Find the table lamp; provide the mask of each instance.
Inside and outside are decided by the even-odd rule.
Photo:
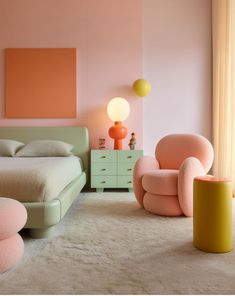
[[[115,97],[117,98],[112,98],[109,102],[107,108],[107,112],[110,119],[114,121],[114,126],[110,127],[108,132],[110,137],[115,140],[114,141],[114,149],[117,150],[122,150],[122,139],[126,138],[127,133],[127,129],[126,127],[122,125],[122,120],[123,121],[128,117],[130,110],[129,104],[126,99],[119,97]]]

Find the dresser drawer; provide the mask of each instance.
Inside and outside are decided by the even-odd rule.
[[[102,163],[98,162],[97,163],[93,162],[91,168],[91,174],[94,175],[116,175],[117,173],[117,167],[116,163],[112,163],[106,162]]]
[[[118,173],[116,174],[121,175],[132,175],[134,166],[136,164],[133,162],[134,163],[130,162],[123,162],[118,163],[117,171]]]
[[[133,185],[132,176],[118,176],[117,179],[117,188],[133,188]]]
[[[101,163],[108,162],[116,162],[117,160],[117,154],[115,150],[92,150],[91,153],[91,162],[103,162]]]
[[[118,162],[135,162],[143,155],[143,151],[139,150],[121,150],[123,151],[118,151],[117,158]]]
[[[91,179],[91,187],[94,188],[116,188],[117,184],[117,177],[115,176],[92,176]]]

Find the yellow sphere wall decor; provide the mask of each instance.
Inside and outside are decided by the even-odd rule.
[[[151,86],[149,82],[147,80],[143,79],[139,79],[135,81],[132,86],[133,89],[136,94],[141,97],[147,96],[151,90]]]

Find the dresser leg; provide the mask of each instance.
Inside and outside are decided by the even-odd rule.
[[[96,188],[96,192],[103,192],[104,190],[104,188]]]

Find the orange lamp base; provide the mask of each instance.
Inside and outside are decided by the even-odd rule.
[[[119,121],[118,121],[114,123],[114,126],[110,127],[108,132],[110,137],[113,139],[114,139],[114,149],[117,150],[122,150],[122,139],[124,139],[126,137],[127,133],[127,128],[121,124],[123,123]]]

